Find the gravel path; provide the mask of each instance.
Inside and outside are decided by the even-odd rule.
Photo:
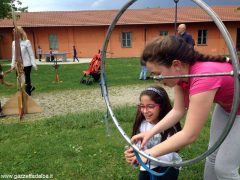
[[[105,110],[106,108],[103,97],[101,96],[101,92],[100,88],[90,90],[73,90],[57,92],[49,93],[42,93],[37,95],[33,95],[32,98],[45,110],[41,113],[29,114],[25,115],[25,119],[38,119],[50,117],[56,115],[60,115],[77,112],[79,113],[84,112],[88,112],[96,110]],[[112,87],[108,87],[110,101],[113,108],[117,106],[128,105],[132,105],[137,104],[140,92],[148,86],[146,85],[130,85],[132,86]],[[1,101],[3,105],[10,97],[2,97]],[[1,120],[11,118],[18,119],[18,116],[9,116]],[[172,90],[167,89],[171,99],[172,97]]]

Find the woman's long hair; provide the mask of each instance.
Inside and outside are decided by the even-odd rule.
[[[17,26],[14,30],[15,31],[16,29],[18,33],[19,33],[21,41],[22,40],[27,40],[28,39],[27,36],[26,32],[24,30],[21,26]]]
[[[140,101],[141,99],[141,97],[145,95],[149,97],[150,97],[151,100],[160,105],[160,112],[158,117],[158,121],[159,121],[166,116],[166,115],[172,108],[167,92],[162,87],[158,86],[153,86],[150,88],[154,88],[157,89],[160,93],[162,95],[160,95],[154,91],[150,90],[147,89],[141,92],[140,97]],[[143,114],[140,109],[141,108],[137,108],[137,110],[135,120],[133,127],[132,136],[137,134],[139,133],[139,129],[142,122],[145,118]],[[170,136],[181,130],[181,126],[179,122],[177,124],[161,133],[162,137],[162,141],[166,140],[168,136]]]
[[[141,61],[146,62],[144,63],[150,62],[155,63],[169,67],[172,65],[172,61],[175,60],[179,60],[184,63],[191,65],[198,61],[226,62],[228,58],[221,56],[217,56],[205,55],[195,50],[192,46],[185,42],[182,38],[174,36],[165,36],[164,38],[160,37],[157,38],[151,42],[147,44],[143,51],[141,58]]]

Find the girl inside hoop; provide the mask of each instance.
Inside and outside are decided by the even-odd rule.
[[[172,108],[169,98],[166,92],[163,88],[158,86],[153,86],[155,87],[150,87],[141,92],[140,97],[140,103],[138,106],[135,120],[133,128],[132,136],[145,131],[149,130],[163,118]],[[181,130],[181,127],[179,121],[175,125],[169,128],[163,132],[155,134],[144,146],[144,149],[149,149],[156,145],[165,140],[169,137]],[[150,168],[157,172],[161,173],[166,172],[163,176],[157,177],[155,179],[175,180],[178,178],[179,170],[173,167],[167,168],[169,167],[161,167],[154,164],[150,162],[149,164]],[[181,161],[181,157],[175,152],[171,153],[164,155],[157,158],[164,161]],[[139,180],[146,180],[151,179],[151,174],[142,167],[140,167]],[[124,152],[127,161],[131,163],[132,158],[134,158],[134,153],[132,147]]]
[[[141,141],[141,147],[155,134],[164,131],[178,122],[186,115],[186,120],[183,129],[163,142],[146,151],[149,154],[154,157],[160,156],[180,149],[194,142],[198,137],[207,120],[213,104],[216,103],[212,117],[210,135],[209,148],[213,145],[222,133],[228,121],[233,99],[234,85],[234,78],[230,76],[218,76],[214,77],[203,77],[187,78],[165,79],[161,82],[166,86],[173,87],[175,91],[174,104],[173,109],[153,128],[147,132],[136,135],[132,139],[134,142]],[[181,39],[173,36],[167,36],[163,39],[157,38],[146,46],[143,52],[141,60],[145,62],[149,70],[156,75],[161,75],[166,76],[170,75],[175,76],[187,74],[198,74],[224,72],[229,72],[233,70],[232,65],[226,61],[226,57],[204,55],[196,51]],[[239,173],[240,155],[240,143],[239,139],[240,135],[240,107],[238,107],[238,111],[235,122],[228,135],[218,149],[207,158],[205,166],[204,179],[207,180],[228,179],[235,180],[240,179]]]

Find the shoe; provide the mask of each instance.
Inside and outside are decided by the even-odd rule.
[[[31,86],[30,92],[32,92],[36,89],[35,88],[34,86]]]
[[[6,117],[6,115],[4,115],[1,111],[0,113],[0,118]]]

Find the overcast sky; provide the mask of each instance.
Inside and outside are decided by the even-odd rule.
[[[21,6],[28,6],[28,10],[31,11],[59,11],[66,10],[64,11],[73,10],[97,10],[116,9],[120,9],[129,0],[22,0],[20,1],[24,4]],[[132,8],[144,8],[165,7],[175,7],[175,5],[174,0],[138,0],[138,1],[134,3],[131,7]],[[240,5],[240,0],[202,0],[205,2],[209,5]],[[193,0],[179,0],[178,5],[179,6],[193,6],[196,4],[191,1]]]

